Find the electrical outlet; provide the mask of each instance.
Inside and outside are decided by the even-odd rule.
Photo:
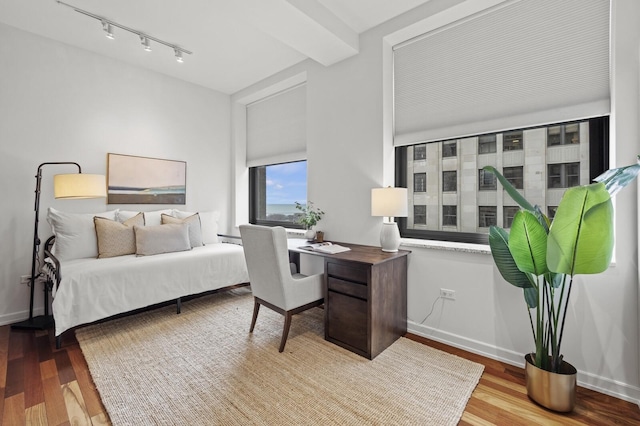
[[[445,299],[454,300],[456,299],[455,294],[455,290],[453,290],[441,288],[440,291],[440,297],[444,298]]]
[[[23,284],[29,284],[30,282],[31,276],[29,275],[22,275],[20,278],[20,283]]]

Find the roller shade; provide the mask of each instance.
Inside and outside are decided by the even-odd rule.
[[[609,86],[609,0],[520,0],[507,2],[394,47],[394,144],[398,146],[526,127],[603,115],[610,113]]]
[[[247,165],[251,167],[306,159],[306,85],[303,84],[247,105]]]

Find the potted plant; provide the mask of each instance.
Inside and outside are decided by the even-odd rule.
[[[578,274],[595,274],[605,271],[610,264],[614,243],[612,195],[634,180],[640,171],[640,155],[638,164],[609,170],[596,178],[594,183],[567,189],[551,221],[538,206],[531,205],[495,168],[488,166],[483,169],[493,173],[513,200],[522,208],[514,217],[510,232],[495,226],[490,227],[489,243],[494,261],[503,278],[512,285],[523,289],[535,345],[535,353],[525,355],[525,372],[529,397],[546,408],[563,412],[572,411],[575,405],[576,369],[563,360],[561,348],[567,310],[574,278]]]
[[[307,231],[304,236],[309,240],[313,240],[315,237],[315,232],[313,228],[322,218],[325,213],[321,210],[314,206],[313,202],[309,201],[304,205],[298,202],[295,202],[296,209],[302,211],[297,220],[298,223],[302,224]]]

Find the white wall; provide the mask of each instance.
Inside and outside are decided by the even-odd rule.
[[[237,102],[297,74],[307,73],[307,127],[308,197],[327,213],[319,225],[329,239],[377,245],[381,220],[370,216],[370,188],[392,184],[392,152],[388,117],[390,109],[389,84],[389,46],[385,45],[384,37],[432,15],[441,10],[464,2],[457,0],[435,0],[363,34],[358,55],[326,68],[308,60],[232,96],[233,123],[242,123],[242,109]],[[410,331],[522,366],[524,354],[534,347],[521,291],[504,282],[494,266],[491,255],[411,247],[408,276],[408,311]],[[640,401],[637,240],[637,198],[635,185],[616,196],[616,265],[598,276],[579,277],[573,291],[563,345],[564,357],[578,369],[580,384],[631,400]],[[613,166],[632,164],[640,150],[639,131],[638,44],[640,32],[634,19],[640,15],[640,4],[634,0],[615,0],[613,12],[612,107],[612,148]],[[420,325],[437,298],[441,287],[456,290],[457,301],[435,302],[433,314]],[[233,134],[236,152],[243,152],[242,129],[234,124]],[[244,174],[242,159],[236,159],[236,176]],[[244,197],[236,200],[237,211],[246,212]],[[238,222],[247,219],[239,214]]]
[[[77,161],[85,173],[106,174],[107,152],[187,161],[187,206],[174,206],[185,210],[222,210],[221,230],[226,233],[230,194],[230,119],[229,96],[153,72],[138,68],[5,25],[0,23],[0,168],[3,218],[0,227],[0,325],[24,319],[28,316],[28,287],[19,283],[19,277],[30,273],[33,232],[35,175],[38,165],[44,162]],[[74,173],[74,166],[48,166],[43,169],[40,221],[40,233],[43,244],[50,231],[46,219],[46,209],[50,206],[69,212],[94,212],[117,208],[154,210],[165,206],[108,206],[105,199],[64,201],[53,199],[52,175],[59,173]],[[36,288],[36,314],[42,313],[42,285]]]

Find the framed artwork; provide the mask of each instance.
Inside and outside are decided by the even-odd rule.
[[[107,169],[108,181],[108,204],[186,204],[186,162],[109,153]]]

